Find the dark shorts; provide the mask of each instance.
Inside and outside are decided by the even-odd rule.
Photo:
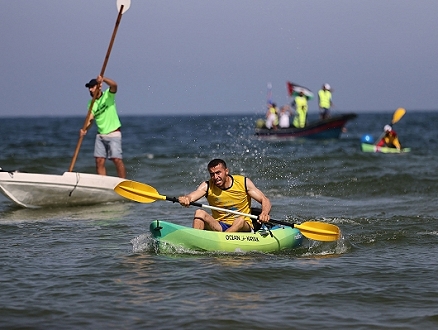
[[[222,232],[224,232],[229,228],[232,226],[223,222],[219,221],[219,225],[220,224],[222,228]]]
[[[320,110],[320,114],[323,119],[324,119],[328,118],[329,114],[329,109],[327,108],[322,108],[322,110]]]

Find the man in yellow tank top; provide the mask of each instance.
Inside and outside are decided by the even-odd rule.
[[[207,166],[210,176],[210,180],[204,182],[194,191],[184,196],[180,196],[178,199],[181,205],[188,207],[190,203],[198,200],[203,197],[206,197],[210,205],[216,207],[236,211],[241,213],[250,214],[251,208],[251,199],[255,200],[261,204],[261,213],[258,217],[259,222],[269,222],[270,218],[269,213],[271,209],[271,205],[270,201],[254,184],[250,179],[240,175],[230,175],[226,163],[221,159],[213,159]],[[237,215],[223,211],[212,210],[212,215],[201,209],[197,209],[195,213],[193,221],[193,228],[204,230],[234,232],[248,232],[252,230],[253,226],[251,218]]]

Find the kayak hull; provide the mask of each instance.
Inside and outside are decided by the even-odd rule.
[[[26,173],[14,171],[2,171],[0,174],[0,192],[16,204],[28,208],[38,208],[52,206],[62,206],[89,205],[109,202],[124,201],[123,197],[114,192],[114,187],[124,179],[115,177],[73,172],[66,172],[61,175]]]
[[[403,148],[400,150],[399,150],[396,148],[383,147],[374,145],[375,144],[362,143],[361,146],[362,151],[365,152],[384,153],[404,153],[409,152],[412,150],[409,148]]]
[[[298,229],[287,226],[276,226],[271,229],[272,237],[268,231],[259,231],[255,233],[245,232],[232,233],[201,230],[188,227],[160,220],[155,220],[150,225],[150,231],[152,236],[158,244],[158,248],[168,245],[185,249],[199,251],[224,252],[249,252],[253,251],[268,252],[272,252],[295,248],[301,245],[303,237],[301,233]]]

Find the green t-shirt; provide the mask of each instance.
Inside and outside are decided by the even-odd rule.
[[[115,93],[110,92],[108,88],[102,94],[100,98],[95,100],[92,110],[99,134],[107,134],[112,132],[121,127],[121,123],[118,116],[115,103]],[[91,99],[88,104],[88,108],[90,107]]]

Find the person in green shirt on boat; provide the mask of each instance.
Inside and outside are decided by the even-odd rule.
[[[306,126],[307,114],[308,107],[307,98],[302,91],[299,95],[295,97],[294,101],[292,103],[292,107],[294,107],[296,111],[295,112],[295,116],[293,120],[293,126],[297,128],[303,128]]]
[[[122,146],[121,123],[118,116],[115,101],[115,95],[117,91],[117,83],[111,79],[106,77],[98,76],[97,79],[91,79],[85,86],[89,91],[92,98],[97,91],[96,98],[92,108],[86,128],[80,130],[80,135],[85,136],[94,121],[95,121],[99,132],[96,136],[94,154],[97,174],[106,175],[105,162],[107,158],[114,162],[118,176],[122,178],[126,178],[126,170],[122,158]],[[104,82],[110,87],[102,92],[102,82]],[[87,105],[90,109],[91,99]]]
[[[333,105],[332,100],[332,95],[330,90],[331,88],[329,84],[325,83],[322,87],[322,88],[318,93],[318,103],[320,111],[320,119],[326,119],[329,117],[329,113],[330,109]]]
[[[249,178],[239,175],[230,175],[225,161],[221,159],[213,159],[207,166],[210,176],[210,180],[201,183],[196,190],[177,199],[182,206],[188,207],[190,203],[198,200],[203,197],[206,197],[210,205],[216,207],[235,211],[247,214],[251,214],[251,199],[255,200],[261,204],[261,212],[257,219],[260,223],[269,222],[270,218],[269,213],[271,209],[271,205],[270,201],[254,184]],[[204,210],[199,209],[194,213],[193,228],[205,230],[228,232],[249,232],[253,230],[253,224],[251,218],[232,214],[224,211],[213,210],[211,215]]]

